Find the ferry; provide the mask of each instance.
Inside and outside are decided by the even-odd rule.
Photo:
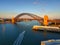
[[[60,39],[55,40],[53,39],[45,41],[41,41],[41,45],[60,45]]]

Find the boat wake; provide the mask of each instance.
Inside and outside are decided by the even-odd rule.
[[[24,37],[25,31],[24,31],[20,34],[19,34],[18,38],[14,41],[13,45],[21,45],[21,43]]]

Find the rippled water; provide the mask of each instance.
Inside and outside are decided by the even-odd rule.
[[[60,39],[60,33],[54,33],[48,32],[44,33],[46,32],[36,31],[32,30],[33,25],[42,25],[36,21],[31,21],[29,22],[17,22],[17,24],[0,24],[0,45],[13,45],[14,41],[15,42],[21,32],[22,33],[24,30],[25,32],[24,37],[21,43],[21,45],[40,45],[40,42],[44,40],[53,39]]]

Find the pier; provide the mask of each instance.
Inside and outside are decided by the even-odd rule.
[[[54,32],[60,32],[60,28],[58,27],[46,26],[33,26],[33,28],[32,29],[36,31],[43,31]]]

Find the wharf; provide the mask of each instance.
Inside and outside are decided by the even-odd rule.
[[[36,31],[44,31],[55,32],[60,32],[60,28],[59,27],[47,26],[36,26],[35,24],[35,27],[34,25],[32,29]]]

